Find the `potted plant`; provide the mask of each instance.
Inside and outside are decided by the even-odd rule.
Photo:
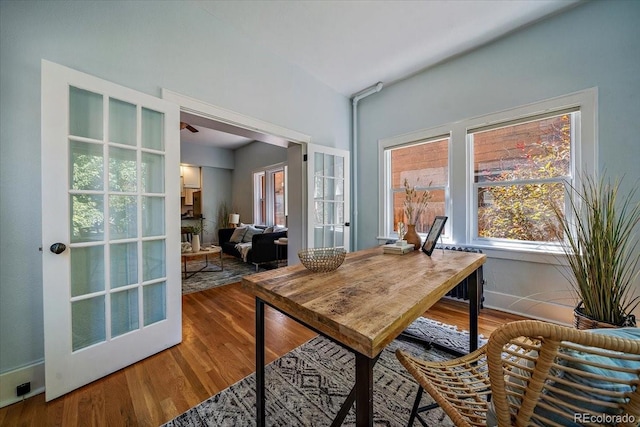
[[[636,193],[635,189],[625,195],[620,194],[620,180],[611,183],[610,179],[586,177],[578,188],[570,186],[566,213],[554,203],[555,215],[559,222],[558,237],[568,261],[568,278],[580,301],[574,311],[576,328],[583,329],[603,327],[635,326],[635,317],[631,314],[640,302],[635,288],[639,273],[640,251],[636,227],[640,222],[640,202],[634,200]]]
[[[196,252],[200,251],[201,246],[200,235],[204,230],[204,223],[199,221],[194,221],[194,223],[189,226],[191,234],[192,234],[191,239],[192,252]]]

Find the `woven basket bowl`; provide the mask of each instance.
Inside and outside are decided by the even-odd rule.
[[[315,248],[313,249],[308,249],[299,251],[298,256],[302,264],[311,271],[316,272],[327,272],[335,270],[343,263],[346,253],[345,249],[339,248]]]

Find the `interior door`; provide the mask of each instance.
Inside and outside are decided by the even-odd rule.
[[[46,401],[50,400],[180,342],[181,338],[181,301],[179,207],[179,111],[176,105],[47,61],[42,61],[42,218]]]
[[[342,247],[349,251],[350,235],[349,227],[350,205],[350,159],[348,151],[308,143],[307,147],[308,187],[308,229],[307,244],[308,248],[333,247]]]

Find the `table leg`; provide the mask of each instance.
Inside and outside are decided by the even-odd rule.
[[[256,297],[256,334],[255,332],[256,340],[256,418],[258,427],[265,427],[265,381],[264,376],[265,354],[265,349],[264,345],[265,341],[264,336],[265,329],[264,320],[264,302],[260,299]]]
[[[357,352],[356,353],[356,405],[356,427],[369,427],[373,426],[373,368],[377,358],[372,359]]]
[[[481,298],[480,294],[482,277],[478,270],[476,270],[470,274],[467,281],[470,301],[469,302],[469,329],[470,335],[469,352],[475,351],[478,347],[478,323],[479,307]]]

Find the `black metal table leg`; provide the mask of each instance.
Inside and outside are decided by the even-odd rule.
[[[479,307],[481,298],[480,293],[482,277],[478,269],[477,269],[468,276],[468,287],[470,300],[469,303],[469,329],[470,335],[469,352],[475,351],[478,347],[478,323]]]
[[[377,358],[372,359],[357,352],[356,353],[356,415],[356,427],[373,427],[373,368]]]
[[[256,418],[258,427],[265,427],[265,380],[264,376],[265,354],[265,349],[264,345],[265,341],[264,336],[265,329],[264,320],[264,302],[260,299],[256,297],[256,331],[255,335],[256,343]]]

